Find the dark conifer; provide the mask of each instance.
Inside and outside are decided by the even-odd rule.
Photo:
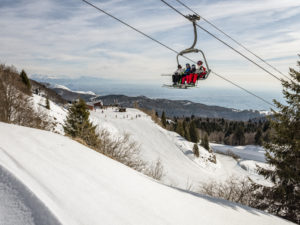
[[[50,103],[48,97],[46,99],[46,109],[50,110]]]
[[[164,110],[162,113],[161,120],[163,126],[166,127],[167,125],[167,123],[166,118]]]
[[[234,132],[233,139],[233,144],[236,145],[243,145],[245,144],[245,140],[244,129],[242,126],[238,125],[237,125]]]
[[[67,117],[65,122],[64,129],[65,133],[70,136],[74,138],[76,137],[80,138],[85,141],[88,145],[90,145],[94,146],[96,142],[97,138],[96,131],[95,132],[96,127],[89,121],[89,116],[90,114],[84,100],[80,99],[79,101],[73,103],[69,109]]]
[[[181,121],[178,121],[176,128],[176,130],[175,131],[180,135],[183,137],[184,137],[184,132],[183,125]]]
[[[255,144],[258,145],[262,145],[262,129],[260,128],[259,127],[256,133],[254,139],[255,137]]]
[[[292,221],[299,223],[300,219],[300,72],[290,68],[291,81],[282,80],[283,92],[287,104],[285,105],[275,100],[274,102],[279,110],[272,110],[274,118],[271,121],[271,128],[273,128],[274,132],[269,143],[265,143],[266,153],[266,159],[268,163],[274,167],[274,169],[259,168],[260,174],[271,180],[274,185],[270,188],[264,187],[263,192],[258,196],[262,198],[262,209],[267,209],[268,211]],[[298,65],[300,68],[300,61],[298,61]]]
[[[190,138],[191,142],[198,143],[199,139],[199,137],[198,132],[196,127],[195,122],[191,122],[189,129]]]
[[[20,74],[20,78],[21,76],[22,81],[26,86],[28,89],[29,91],[31,88],[30,80],[29,80],[27,75],[25,71],[23,69]]]
[[[186,140],[190,141],[190,137],[188,123],[185,119],[183,122],[183,124],[184,136]]]
[[[202,137],[201,142],[201,144],[199,144],[207,150],[209,150],[209,144],[208,135],[206,134]]]

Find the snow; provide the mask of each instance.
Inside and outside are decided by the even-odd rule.
[[[153,122],[149,116],[137,109],[127,108],[126,112],[120,112],[115,108],[108,108],[106,109],[98,109],[95,111],[91,111],[90,119],[101,129],[105,129],[110,132],[113,136],[118,137],[125,133],[129,133],[132,139],[140,145],[141,151],[141,158],[148,163],[154,163],[160,159],[164,169],[164,175],[161,181],[168,185],[184,189],[188,188],[197,191],[199,185],[209,182],[213,180],[220,181],[224,181],[233,175],[241,179],[248,176],[259,184],[270,185],[264,178],[251,170],[245,170],[246,166],[242,166],[241,161],[237,161],[232,158],[223,155],[217,154],[217,164],[211,163],[208,159],[213,155],[199,145],[200,158],[196,158],[192,151],[193,147],[193,143],[187,141],[175,132],[170,132],[162,128]],[[64,134],[63,125],[68,111],[50,100],[50,110],[45,109],[45,98],[37,95],[32,95],[36,106],[41,111],[48,113],[50,119],[56,123],[55,132]],[[225,152],[229,149],[235,153],[249,160],[254,160],[260,162],[264,162],[264,149],[257,146],[238,146],[238,147],[214,144],[210,146],[215,150]]]
[[[93,95],[97,96],[94,92],[90,91],[74,91],[65,86],[58,84],[50,84],[50,82],[47,86],[50,88],[55,89],[53,88],[58,88],[67,90],[71,92],[79,93],[80,94]]]
[[[267,169],[270,169],[271,170],[275,168],[269,165],[269,164],[257,162],[252,160],[241,160],[239,163],[240,166],[244,169],[248,171],[249,173],[254,174],[258,174],[257,170],[257,166]]]
[[[1,202],[0,207],[0,224],[3,225],[35,225],[33,224],[45,225],[49,224],[53,225],[57,225],[61,224],[52,214],[44,204],[26,187],[19,181],[9,172],[0,165],[0,198]]]
[[[47,83],[47,87],[52,88],[52,89],[57,88],[66,90],[70,91],[72,90],[67,87],[59,84],[57,84]]]
[[[13,125],[0,123],[0,165],[12,174],[32,192],[52,213],[62,224],[69,224],[76,225],[83,224],[87,225],[100,224],[113,225],[120,224],[124,225],[131,224],[144,225],[149,224],[180,225],[184,224],[237,225],[244,224],[277,225],[293,224],[287,221],[260,211],[222,200],[212,198],[172,188],[159,183],[64,136],[50,132]],[[43,214],[47,224],[56,224],[50,221],[49,215]],[[167,139],[166,132],[162,129],[160,135]],[[40,210],[40,206],[35,206],[31,211]],[[30,222],[30,210],[25,216]],[[179,157],[176,148],[174,156]],[[12,221],[6,225],[16,225]],[[4,178],[1,183],[8,184]],[[42,224],[36,220],[34,224]],[[20,184],[19,189],[25,190]],[[187,156],[186,161],[190,162]]]
[[[258,112],[262,115],[269,116],[273,114],[271,111],[261,110]]]
[[[53,123],[55,123],[54,132],[61,133],[59,134],[64,134],[64,132],[63,125],[67,115],[67,110],[61,106],[58,105],[50,100],[49,99],[50,110],[46,109],[46,100],[44,97],[37,95],[33,94],[32,100],[33,102],[33,107],[34,105],[36,111],[39,112],[43,113],[47,115],[48,115],[49,120]]]
[[[90,91],[84,92],[86,91],[71,91],[74,92],[82,94],[93,95],[97,96],[96,95],[94,92]]]
[[[209,182],[213,180],[220,181],[224,181],[233,175],[241,179],[248,176],[253,180],[261,184],[270,185],[263,177],[246,170],[241,167],[238,162],[231,157],[217,154],[217,165],[208,160],[213,155],[199,145],[200,158],[196,158],[193,153],[193,143],[187,141],[176,133],[165,130],[153,122],[149,116],[137,109],[127,108],[127,112],[118,112],[118,110],[113,108],[108,108],[104,110],[100,109],[92,111],[90,117],[93,123],[102,129],[106,129],[115,136],[119,136],[125,133],[129,133],[132,139],[136,141],[141,146],[141,158],[147,162],[155,162],[158,158],[163,166],[165,174],[161,181],[168,185],[185,189],[190,188],[196,191],[201,184]],[[250,151],[256,149],[262,149],[255,147],[247,147]],[[221,146],[225,149],[227,146]],[[213,147],[218,146],[213,144]]]
[[[47,87],[52,89],[57,88],[66,90],[71,92],[80,93],[78,94],[92,95],[96,96],[98,95],[91,91],[76,91],[72,90],[67,87],[63,85],[50,83],[45,84],[47,85]]]
[[[264,168],[273,169],[273,167],[272,167],[266,163],[265,158],[265,151],[263,147],[259,146],[250,145],[244,146],[233,146],[211,143],[210,144],[210,145],[214,152],[218,152],[224,154],[228,154],[228,152],[231,152],[238,156],[237,163],[238,166],[246,171],[247,171],[248,175],[251,179],[257,183],[267,186],[272,186],[272,184],[269,180],[265,180],[260,174],[259,176],[257,170],[257,166],[259,166]]]
[[[260,162],[265,162],[265,151],[263,147],[259,146],[250,145],[242,146],[232,146],[219,144],[211,143],[210,145],[215,152],[220,152],[225,154],[229,151],[230,151],[237,155],[242,159],[247,160],[252,160]]]

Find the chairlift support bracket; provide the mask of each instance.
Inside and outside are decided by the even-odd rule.
[[[201,53],[207,68],[207,74],[206,78],[208,76],[211,70],[210,69],[205,56],[202,50],[194,48],[197,42],[197,37],[198,37],[197,33],[197,29],[196,24],[201,18],[199,15],[193,14],[194,15],[189,15],[185,16],[188,20],[192,22],[194,30],[194,40],[192,46],[178,53],[176,58],[177,60],[177,65],[179,65],[179,56],[183,56],[184,54],[193,53]]]

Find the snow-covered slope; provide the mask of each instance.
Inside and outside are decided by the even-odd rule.
[[[229,148],[236,153],[239,151],[243,152],[245,156],[254,161],[242,162],[238,162],[232,158],[227,156],[217,154],[217,164],[212,163],[208,160],[213,156],[199,145],[200,157],[196,159],[192,151],[193,143],[187,141],[176,133],[165,130],[153,122],[149,116],[139,110],[127,108],[127,112],[123,113],[114,108],[108,108],[104,110],[98,108],[97,111],[91,111],[91,120],[101,129],[103,128],[109,131],[112,135],[117,136],[121,135],[125,132],[131,134],[132,138],[141,146],[141,158],[148,163],[154,163],[159,159],[164,169],[164,175],[161,182],[169,185],[185,189],[189,189],[197,191],[201,183],[206,183],[212,180],[221,181],[225,180],[233,175],[242,178],[246,176],[250,176],[255,181],[262,184],[269,185],[265,179],[255,173],[256,161],[260,161],[263,157],[263,149],[255,146],[249,146],[245,149],[242,147],[234,147],[222,145],[212,144],[213,148],[224,152]],[[47,113],[52,121],[56,123],[55,131],[64,135],[63,124],[68,111],[50,100],[50,110],[45,109],[45,98],[37,95],[33,95],[33,99],[37,110]]]
[[[25,186],[9,172],[4,168],[0,164],[0,225],[36,225],[34,224],[42,225],[59,225],[61,224],[53,215],[43,203]]]
[[[37,112],[40,112],[45,114],[48,116],[48,120],[55,124],[54,129],[53,131],[62,134],[64,134],[63,125],[67,115],[67,110],[61,106],[57,105],[56,103],[49,100],[50,110],[46,109],[46,100],[44,97],[37,95],[33,94],[32,100],[33,104],[34,107]]]
[[[200,158],[195,158],[192,151],[193,147],[193,143],[187,141],[176,133],[168,131],[155,124],[148,115],[136,109],[132,109],[128,108],[126,113],[122,113],[112,107],[104,110],[99,109],[95,111],[91,112],[91,118],[94,124],[109,131],[116,136],[125,132],[130,134],[135,141],[141,145],[141,149],[142,159],[148,162],[153,162],[159,158],[164,168],[165,174],[162,180],[165,184],[177,187],[184,188],[191,188],[196,191],[200,184],[215,180],[220,181],[225,180],[233,175],[237,177],[243,177],[250,176],[253,180],[263,184],[267,183],[263,177],[242,168],[237,161],[230,157],[217,154],[217,164],[212,163],[208,160],[212,155],[199,145],[200,154]]]
[[[86,147],[63,136],[49,132],[7,124],[0,123],[0,165],[10,172],[41,200],[45,205],[62,224],[70,225],[87,225],[104,224],[108,225],[145,224],[180,225],[184,224],[237,225],[243,224],[276,225],[293,224],[287,221],[251,208],[245,207],[225,201],[193,194],[182,191],[160,184],[153,180]]]

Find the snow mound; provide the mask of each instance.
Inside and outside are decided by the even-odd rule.
[[[180,225],[184,224],[237,225],[243,224],[278,225],[293,224],[287,221],[260,211],[225,201],[181,191],[161,184],[80,144],[60,135],[49,132],[7,124],[0,123],[0,165],[7,169],[34,193],[51,211],[62,224],[70,224],[75,225],[84,224],[89,225],[100,224],[113,225],[120,224],[124,225],[135,224],[143,225],[149,224]]]

